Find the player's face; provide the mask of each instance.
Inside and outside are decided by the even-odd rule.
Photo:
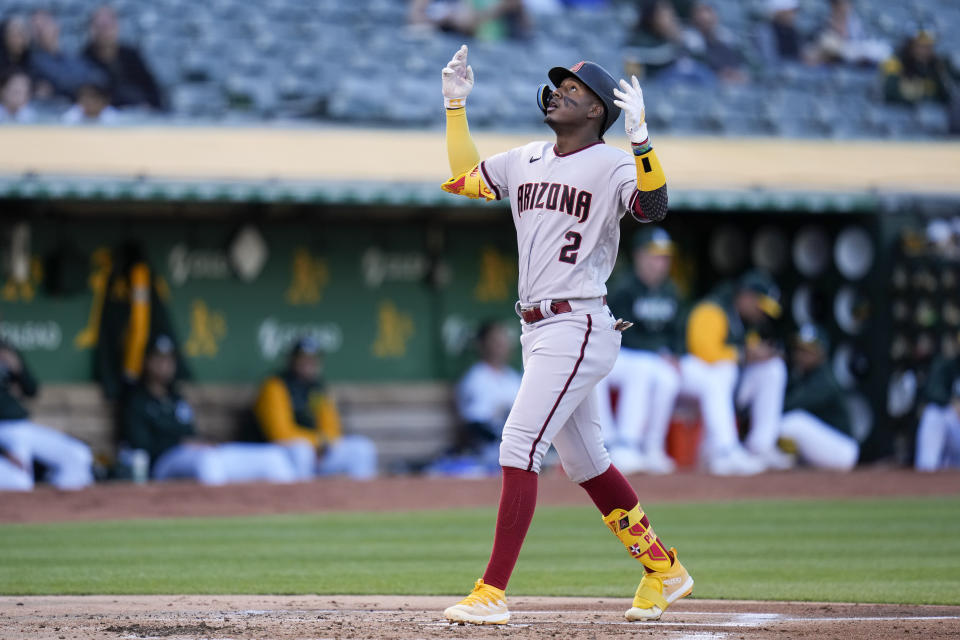
[[[823,352],[818,346],[814,345],[797,344],[794,348],[793,353],[793,363],[795,367],[804,372],[812,370],[821,364],[823,360]]]
[[[296,376],[302,380],[312,382],[318,378],[320,371],[320,365],[317,357],[307,353],[299,353],[294,358],[292,364],[293,371]]]
[[[756,292],[748,290],[743,290],[738,295],[735,304],[739,314],[748,324],[758,324],[764,321],[766,317],[760,306],[760,297]]]
[[[484,359],[494,364],[501,365],[507,363],[509,360],[512,348],[510,337],[505,329],[499,326],[492,329],[488,334],[483,345],[484,355]]]
[[[149,381],[164,385],[168,385],[173,381],[176,374],[176,361],[173,355],[169,353],[153,352],[146,359],[144,365],[144,372]]]
[[[636,251],[634,255],[635,259],[635,270],[639,279],[651,286],[656,286],[662,283],[668,276],[671,268],[672,258],[669,254],[656,253],[642,249]]]
[[[598,99],[584,84],[573,78],[566,78],[554,91],[548,104],[547,111],[544,122],[553,127],[560,126],[566,127],[581,125],[590,119],[603,118],[603,106]]]

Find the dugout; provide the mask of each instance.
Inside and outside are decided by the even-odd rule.
[[[1,334],[25,352],[41,381],[81,385],[91,380],[91,326],[107,291],[107,278],[117,247],[132,241],[142,246],[164,291],[174,325],[198,385],[248,387],[279,365],[284,350],[297,335],[312,333],[327,348],[329,377],[348,385],[348,395],[359,400],[369,390],[402,383],[426,402],[445,402],[443,394],[418,391],[454,380],[470,360],[470,337],[477,322],[490,317],[513,320],[517,251],[508,212],[503,204],[477,205],[438,190],[447,172],[441,133],[326,129],[139,128],[104,130],[25,127],[0,131],[0,145],[18,152],[0,156]],[[670,184],[671,214],[665,225],[679,244],[678,278],[693,298],[751,265],[770,269],[784,288],[785,332],[806,318],[822,322],[832,334],[834,369],[848,389],[866,460],[907,454],[912,427],[909,371],[916,389],[931,354],[955,347],[959,323],[944,305],[960,298],[957,280],[942,276],[951,269],[925,255],[918,237],[929,218],[960,215],[960,144],[901,143],[893,162],[888,144],[859,142],[657,138],[656,142]],[[477,135],[482,155],[517,145],[529,137]],[[387,135],[404,156],[373,152]],[[637,223],[626,220],[622,231],[627,238]]]

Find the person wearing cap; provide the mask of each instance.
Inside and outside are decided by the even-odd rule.
[[[285,483],[298,480],[292,456],[282,447],[266,444],[234,442],[215,444],[208,443],[198,436],[193,408],[176,389],[175,380],[177,366],[174,341],[168,336],[161,334],[149,340],[143,363],[142,375],[137,385],[124,396],[122,410],[122,451],[145,451],[149,457],[150,475],[155,480],[194,479],[205,485],[221,485],[234,482],[263,481]]]
[[[456,396],[457,411],[466,428],[467,449],[479,453],[481,460],[496,459],[503,427],[520,386],[521,375],[509,364],[515,346],[506,328],[501,322],[486,321],[478,328],[476,339],[480,359],[469,368],[457,385]]]
[[[322,375],[323,369],[322,355],[318,342],[309,336],[297,341],[290,352],[286,369],[277,375],[269,377],[261,385],[254,407],[254,413],[261,437],[266,441],[284,445],[294,452],[298,476],[303,479],[319,475],[344,474],[356,479],[369,479],[377,474],[377,452],[374,443],[363,435],[343,435],[339,411]]]
[[[93,457],[90,448],[83,442],[54,429],[31,421],[29,412],[23,400],[37,396],[39,386],[19,351],[5,341],[0,340],[0,490],[31,490],[34,486],[34,461],[38,462],[47,470],[44,480],[58,488],[70,490],[83,488],[93,483],[92,463]]]
[[[924,405],[916,437],[915,468],[919,471],[935,471],[943,469],[960,467],[960,355],[952,358],[942,357],[935,360],[931,367],[923,395]]]
[[[604,438],[618,467],[625,472],[672,473],[676,463],[666,454],[665,445],[669,422],[680,386],[679,357],[683,351],[682,302],[676,286],[670,278],[674,245],[668,233],[660,227],[643,227],[634,234],[632,262],[633,269],[608,298],[608,305],[615,316],[634,324],[631,330],[623,332],[620,351],[611,373],[597,386]],[[611,387],[619,389],[616,420],[610,410],[609,396]]]
[[[781,314],[779,289],[767,273],[755,269],[746,273],[736,282],[722,285],[694,307],[689,316],[686,331],[687,354],[681,360],[682,393],[696,396],[700,403],[706,438],[702,451],[708,472],[717,475],[751,475],[770,469],[788,468],[792,460],[776,448],[787,376],[786,366],[775,345],[762,337],[762,330]],[[750,408],[751,428],[744,448],[739,441],[736,418],[737,407]]]
[[[828,362],[829,340],[822,328],[812,324],[804,324],[799,329],[793,341],[791,368],[784,401],[784,413],[780,426],[780,437],[792,442],[797,455],[802,462],[813,467],[843,471],[848,471],[856,465],[859,457],[859,443],[852,436],[852,423],[845,401],[845,395]]]
[[[613,271],[620,244],[620,222],[628,213],[642,224],[663,221],[668,211],[666,176],[648,135],[642,91],[636,76],[618,81],[599,64],[584,59],[569,67],[552,67],[546,74],[553,86],[541,85],[534,95],[552,135],[481,159],[469,132],[465,105],[475,80],[464,44],[441,71],[441,89],[446,109],[446,144],[451,177],[440,187],[451,194],[483,200],[509,199],[518,248],[518,299],[513,307],[521,321],[521,353],[524,369],[518,393],[503,428],[499,452],[502,486],[490,561],[467,597],[443,611],[447,621],[475,624],[506,624],[510,618],[505,592],[535,512],[539,475],[550,447],[556,450],[567,478],[580,486],[601,513],[604,522],[635,559],[639,585],[624,617],[629,621],[658,620],[672,603],[692,593],[694,581],[678,558],[676,549],[666,546],[655,533],[629,480],[612,463],[599,429],[600,411],[595,386],[614,368],[623,332],[631,325],[614,317],[606,303],[606,282]],[[605,144],[604,136],[622,114],[630,151]]]
[[[933,32],[925,29],[921,29],[904,41],[899,50],[882,64],[884,97],[887,102],[912,105],[925,101],[948,103],[951,96],[951,87],[955,86],[956,82],[951,73],[949,62],[935,52],[936,41]]]

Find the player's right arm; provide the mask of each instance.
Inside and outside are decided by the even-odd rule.
[[[473,87],[474,77],[472,67],[467,65],[467,46],[463,45],[442,71],[442,89],[446,111],[446,143],[449,163],[452,177],[442,185],[444,191],[472,198],[496,199],[496,195],[484,181],[480,164],[480,156],[470,135],[465,106],[466,99]]]

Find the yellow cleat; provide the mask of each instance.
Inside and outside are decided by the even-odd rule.
[[[504,591],[484,583],[482,579],[478,579],[472,592],[466,598],[456,605],[447,608],[444,612],[445,618],[453,622],[476,624],[506,624],[510,617]]]
[[[647,573],[642,580],[636,592],[632,607],[624,614],[627,621],[652,621],[659,620],[663,612],[674,602],[690,594],[694,584],[692,577],[678,560],[675,548],[670,548],[669,553],[673,562],[668,570]]]

